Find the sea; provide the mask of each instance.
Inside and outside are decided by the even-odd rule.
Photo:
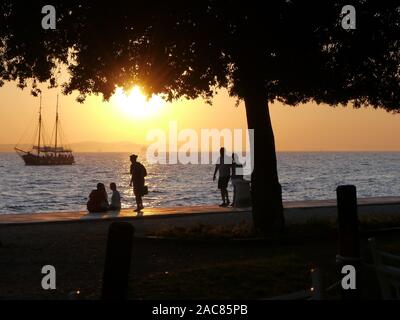
[[[134,208],[133,190],[129,187],[130,177],[129,173],[130,163],[128,153],[75,153],[76,164],[71,166],[50,166],[38,167],[26,166],[16,153],[0,153],[0,214],[11,214],[85,210],[88,195],[98,182],[102,182],[107,186],[112,182],[116,183],[121,194],[123,208]],[[334,199],[336,186],[344,184],[352,184],[357,186],[357,193],[359,197],[400,196],[400,152],[279,152],[277,156],[279,177],[282,187],[284,201]],[[144,199],[144,206],[149,207],[171,207],[220,204],[220,197],[216,181],[212,180],[214,168],[212,164],[149,164],[141,156],[143,164],[147,167],[148,174],[146,181],[150,192]],[[228,189],[232,192],[231,184]]]

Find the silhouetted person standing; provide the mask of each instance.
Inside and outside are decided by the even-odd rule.
[[[219,170],[218,189],[220,189],[222,199],[223,203],[219,206],[225,207],[229,205],[230,204],[228,191],[227,189],[231,174],[231,165],[225,155],[225,148],[223,147],[221,148],[220,149],[220,156],[216,165],[213,177],[213,181],[214,180],[216,179],[216,174]]]
[[[133,189],[135,197],[137,208],[136,206],[135,212],[139,212],[144,208],[142,200],[142,196],[146,193],[145,190],[145,179],[143,179],[147,176],[147,172],[145,168],[141,163],[137,161],[137,155],[134,154],[130,156],[131,163],[130,170],[131,177],[130,186],[133,186]]]

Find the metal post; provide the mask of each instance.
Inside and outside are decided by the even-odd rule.
[[[342,287],[342,298],[346,300],[360,299],[360,284],[358,280],[361,274],[360,243],[359,237],[356,187],[352,185],[342,185],[337,188],[337,200],[338,222],[338,252],[336,259],[338,269],[339,279],[341,279],[345,276],[341,273],[343,266],[348,265],[354,266],[356,273],[356,289],[350,289],[344,290]]]
[[[126,222],[113,222],[109,228],[103,278],[102,295],[102,300],[124,300],[127,296],[132,248],[132,244],[134,232],[134,227],[130,224]]]

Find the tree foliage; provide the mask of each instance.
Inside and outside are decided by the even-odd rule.
[[[52,85],[56,84],[58,63],[66,64],[70,75],[68,82],[62,85],[66,94],[78,89],[81,101],[90,93],[102,93],[107,100],[118,86],[128,89],[135,84],[140,84],[148,94],[163,94],[170,100],[181,97],[194,98],[201,96],[210,101],[218,88],[227,87],[231,95],[241,98],[245,97],[249,78],[261,79],[269,101],[277,100],[289,105],[295,105],[311,100],[332,105],[352,103],[356,107],[369,105],[399,113],[400,89],[400,42],[400,10],[398,1],[379,1],[364,0],[352,1],[357,13],[356,30],[344,30],[341,26],[341,10],[346,1],[301,1],[297,0],[253,1],[228,1],[216,0],[192,1],[129,1],[124,2],[70,1],[55,5],[57,12],[57,30],[43,30],[41,26],[43,1],[3,1],[0,5],[0,79],[7,81],[15,80],[24,88],[28,79],[34,79],[35,83],[49,80]]]

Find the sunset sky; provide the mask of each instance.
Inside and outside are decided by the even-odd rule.
[[[153,128],[167,129],[170,121],[177,121],[179,129],[192,128],[196,130],[203,128],[242,128],[246,128],[245,108],[242,102],[236,109],[234,98],[230,98],[224,90],[215,97],[213,106],[208,105],[200,99],[193,101],[180,101],[172,103],[165,103],[156,97],[147,105],[139,92],[133,92],[130,99],[120,93],[116,95],[107,103],[103,102],[101,97],[90,96],[83,105],[75,101],[76,95],[60,96],[61,121],[69,143],[92,141],[101,142],[119,142],[124,141],[147,145],[146,138],[148,131]],[[295,107],[291,107],[276,103],[270,107],[273,125],[275,133],[277,151],[400,151],[400,115],[393,115],[382,110],[366,109],[355,110],[351,108],[320,106],[312,103]],[[0,90],[0,144],[16,144],[30,126],[32,130],[37,120],[39,99],[31,96],[29,89],[21,90],[12,83],[6,83]],[[43,115],[49,136],[53,126],[57,89],[44,89],[43,94]],[[31,143],[30,136],[21,142]]]

